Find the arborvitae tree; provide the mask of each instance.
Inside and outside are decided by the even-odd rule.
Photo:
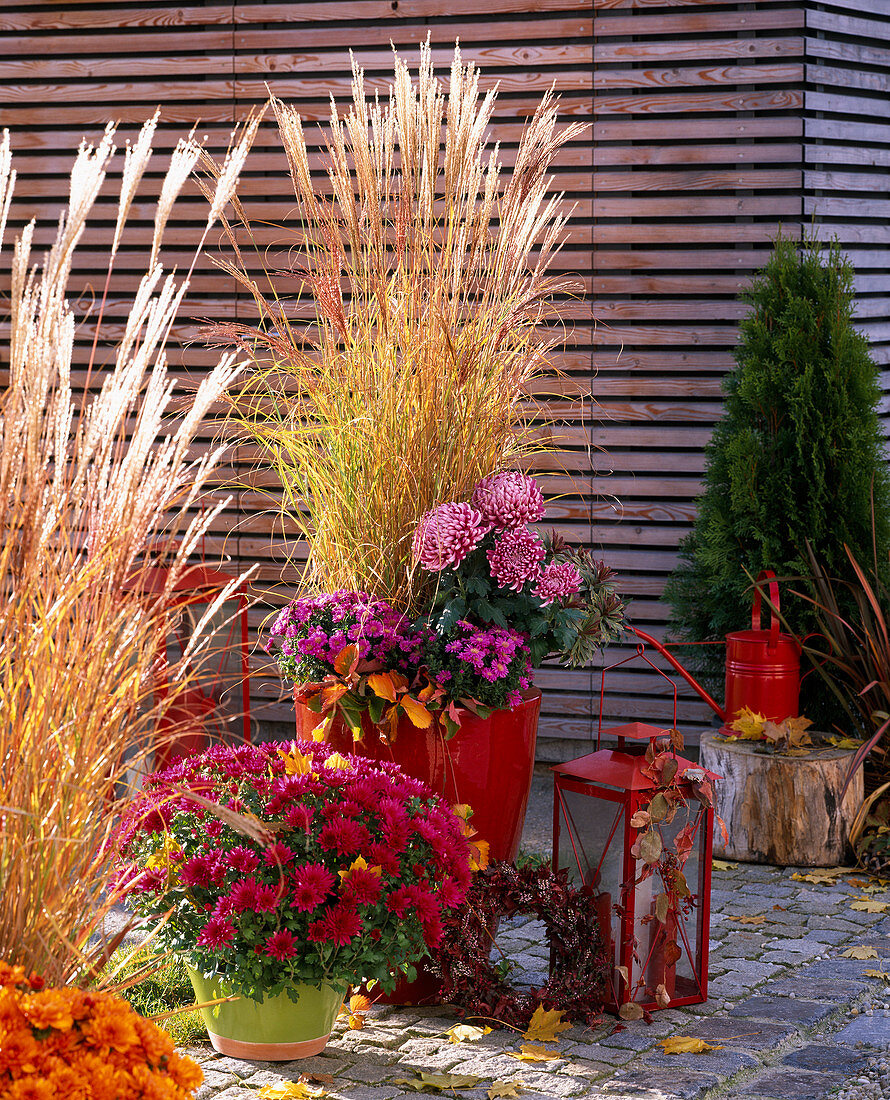
[[[866,339],[853,328],[853,269],[835,244],[825,249],[811,241],[801,246],[780,237],[770,260],[744,295],[752,311],[741,323],[735,369],[725,378],[726,406],[706,453],[705,485],[694,529],[680,546],[681,563],[669,582],[664,597],[673,605],[672,635],[687,642],[721,639],[730,631],[749,628],[752,595],[748,576],[769,568],[781,577],[807,577],[806,541],[831,577],[850,576],[845,543],[861,562],[887,563],[890,544],[890,486],[876,407],[879,399],[878,370],[870,356]],[[838,709],[816,673],[804,682],[800,710],[823,727],[835,717]],[[784,585],[781,608],[795,634],[801,637],[816,628],[813,610],[803,599],[795,599]],[[724,651],[718,646],[692,648],[690,661],[715,689],[722,680]]]

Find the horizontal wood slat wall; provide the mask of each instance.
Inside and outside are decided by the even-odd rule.
[[[731,366],[739,316],[738,292],[764,259],[779,228],[794,235],[814,219],[820,235],[837,236],[856,264],[862,322],[882,363],[890,357],[890,232],[887,228],[890,119],[886,110],[890,13],[884,0],[719,2],[695,0],[331,0],[323,2],[125,3],[96,0],[13,3],[0,10],[0,124],[11,129],[19,168],[19,218],[41,217],[40,244],[48,244],[75,147],[84,135],[95,140],[110,115],[121,120],[125,138],[160,104],[159,152],[140,193],[113,291],[112,330],[139,275],[165,155],[192,124],[221,153],[234,123],[271,91],[299,104],[311,134],[328,113],[328,95],[348,95],[350,47],[375,87],[390,73],[390,45],[411,56],[428,33],[444,76],[455,38],[482,69],[484,87],[501,82],[495,133],[509,166],[524,122],[543,92],[555,82],[567,120],[593,117],[593,140],[577,142],[560,153],[554,181],[577,206],[562,267],[581,275],[587,297],[567,304],[569,341],[560,364],[568,376],[553,407],[568,419],[561,467],[541,465],[552,520],[570,539],[591,545],[619,570],[638,625],[660,637],[668,614],[658,597],[694,515],[706,444],[722,406],[721,378]],[[551,759],[585,752],[597,724],[599,671],[546,668],[539,677],[546,692],[540,756]],[[246,564],[259,562],[261,585],[277,586],[280,600],[293,590],[294,575],[280,573],[284,537],[266,514],[259,485],[239,493],[208,544]],[[286,226],[294,201],[272,124],[266,124],[241,188],[253,216]],[[670,687],[651,669],[631,663],[608,674],[605,719],[671,721]],[[184,343],[197,337],[196,317],[250,317],[247,301],[209,261],[200,262],[176,335]],[[186,265],[207,209],[194,189],[175,209],[167,235],[166,262]],[[109,193],[79,252],[77,277],[94,287],[102,274],[116,199]],[[287,724],[291,709],[257,654],[252,687],[265,719]],[[710,712],[683,686],[678,711],[684,729],[694,734],[712,721]],[[214,359],[194,343],[176,353],[177,370],[196,377]],[[266,229],[259,239],[274,248],[287,247],[287,230]],[[81,385],[92,331],[85,323],[78,350]],[[579,396],[589,387],[599,403],[592,407]],[[607,661],[629,654],[617,647]]]

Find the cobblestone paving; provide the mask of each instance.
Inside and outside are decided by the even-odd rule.
[[[575,1027],[547,1047],[559,1049],[560,1059],[528,1065],[508,1056],[519,1049],[519,1035],[504,1028],[473,1043],[452,1044],[444,1032],[458,1020],[450,1008],[373,1008],[363,1031],[348,1032],[340,1023],[322,1056],[283,1064],[243,1062],[217,1055],[207,1046],[188,1049],[203,1065],[206,1080],[198,1100],[249,1100],[261,1086],[298,1080],[303,1072],[331,1074],[336,1082],[326,1088],[329,1096],[346,1100],[385,1100],[418,1095],[397,1082],[419,1071],[471,1074],[483,1080],[476,1088],[459,1090],[459,1095],[482,1100],[495,1080],[520,1082],[523,1097],[589,1097],[604,1100],[709,1100],[726,1097],[748,1100],[821,1100],[843,1088],[849,1095],[880,1096],[890,1072],[890,913],[851,909],[857,897],[890,903],[890,890],[866,893],[856,875],[823,886],[794,880],[793,870],[742,864],[714,873],[709,1001],[702,1006],[657,1012],[650,1026],[641,1020],[619,1028],[611,1016],[596,1028]],[[504,923],[497,944],[530,981],[547,968],[541,926],[533,920]],[[699,1037],[723,1049],[696,1055],[665,1055],[656,1043],[672,1034]],[[846,948],[872,946],[876,957],[862,960],[842,956]],[[764,922],[744,923],[737,918],[762,916]]]

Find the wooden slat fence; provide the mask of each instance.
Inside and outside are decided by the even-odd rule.
[[[374,86],[391,71],[390,45],[411,56],[428,33],[443,76],[458,36],[464,57],[480,64],[484,86],[501,85],[494,131],[509,165],[522,124],[551,83],[560,91],[565,119],[593,118],[592,140],[577,142],[560,153],[554,181],[577,207],[562,265],[584,280],[586,300],[567,303],[568,341],[560,365],[568,376],[555,408],[566,417],[567,453],[539,470],[554,501],[549,517],[570,539],[596,547],[620,572],[638,624],[658,635],[667,617],[658,597],[692,517],[703,466],[702,452],[721,409],[720,379],[732,362],[741,285],[763,260],[780,225],[793,234],[815,217],[821,234],[837,234],[857,264],[864,322],[884,363],[890,346],[886,173],[890,156],[890,122],[886,109],[888,12],[882,0],[718,3],[689,0],[328,0],[324,2],[140,3],[11,1],[0,9],[0,125],[11,128],[19,172],[19,218],[41,217],[41,243],[48,243],[74,149],[83,135],[95,140],[108,117],[120,118],[125,138],[160,104],[159,149],[168,151],[193,124],[212,149],[224,151],[233,124],[271,91],[298,105],[311,130],[327,116],[329,95],[348,96],[350,47]],[[547,668],[539,676],[546,693],[540,753],[547,760],[584,751],[596,724],[600,673]],[[259,583],[287,597],[297,578],[281,571],[282,539],[256,492],[240,491],[207,547],[246,563],[260,562]],[[286,248],[293,199],[274,127],[266,124],[241,188],[254,217],[285,227],[264,229],[259,239],[274,249]],[[183,376],[201,373],[213,356],[194,343],[200,317],[249,319],[249,304],[207,260],[199,265],[176,337],[184,344],[175,361]],[[632,665],[610,674],[606,719],[670,720],[670,699],[657,675]],[[139,198],[113,290],[112,321],[137,282],[164,158],[157,155]],[[167,236],[166,263],[186,263],[203,224],[204,202],[194,191],[176,208]],[[113,219],[109,194],[106,218],[87,232],[78,261],[77,277],[99,290]],[[265,719],[286,733],[291,708],[254,658],[254,690]],[[679,716],[689,731],[710,723],[709,711],[683,689]],[[91,334],[87,321],[78,350],[81,385]],[[597,402],[593,409],[581,396],[591,388]]]

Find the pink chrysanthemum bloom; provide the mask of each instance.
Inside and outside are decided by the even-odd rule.
[[[272,958],[282,960],[294,956],[297,952],[298,941],[288,929],[280,929],[270,936],[263,947],[263,953]]]
[[[197,945],[212,948],[224,947],[231,943],[236,934],[236,930],[232,922],[224,918],[214,916],[209,920],[200,933],[197,940]]]
[[[422,518],[415,532],[412,545],[413,557],[427,570],[438,572],[448,567],[455,568],[476,548],[490,528],[479,512],[468,504],[451,502],[439,506],[426,513]]]
[[[503,472],[488,476],[479,482],[470,501],[491,528],[502,530],[518,528],[541,519],[545,511],[543,496],[534,478],[519,472]]]
[[[541,563],[545,556],[545,548],[539,536],[525,527],[512,530],[505,530],[496,537],[494,545],[487,554],[492,575],[500,587],[520,591],[527,582],[537,580],[541,572]]]
[[[327,897],[336,882],[334,876],[323,863],[305,864],[294,873],[294,886],[291,898],[291,903],[299,912],[310,912]]]
[[[582,578],[576,567],[570,562],[557,563],[552,561],[542,569],[533,593],[546,606],[551,604],[556,600],[564,601],[569,599],[580,591],[582,583]]]

